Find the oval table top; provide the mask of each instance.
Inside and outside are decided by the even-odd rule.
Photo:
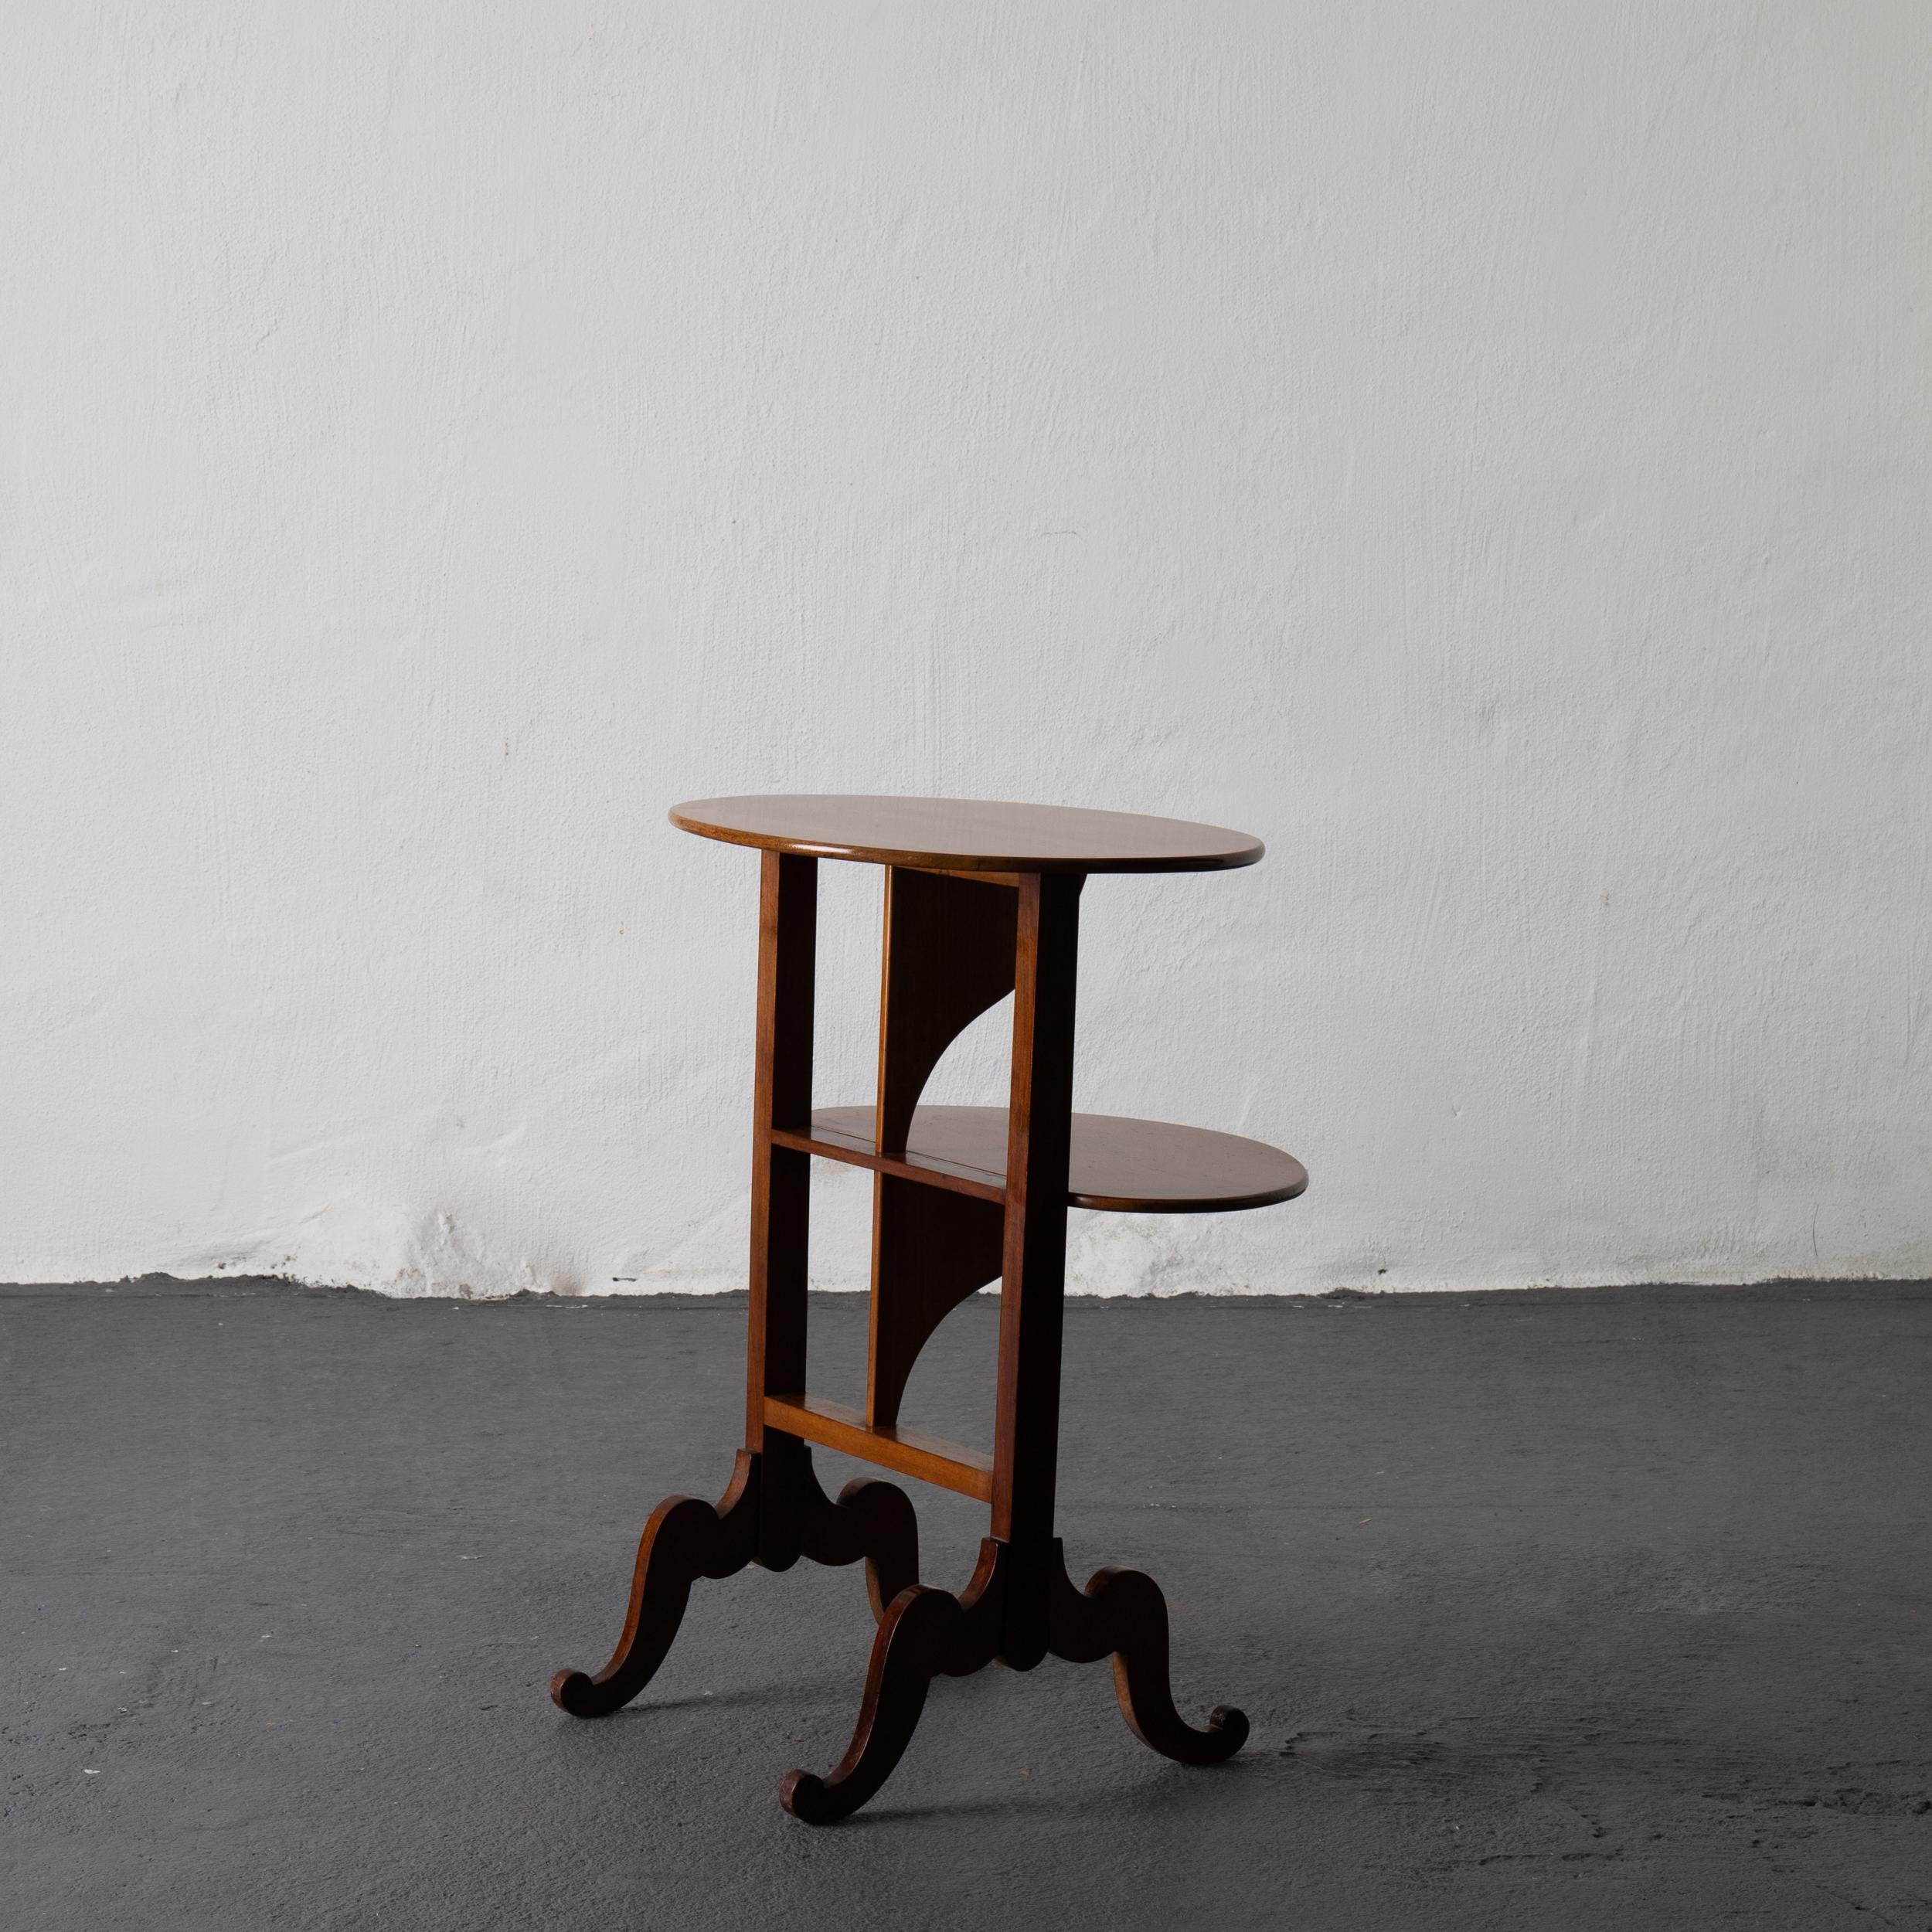
[[[1237,831],[1191,821],[1130,813],[988,801],[827,794],[772,794],[716,798],[680,803],[668,814],[672,823],[687,832],[732,843],[804,855],[934,870],[1027,872],[1165,872],[1228,869],[1253,864],[1264,854],[1263,842]]]
[[[1090,1209],[1180,1214],[1253,1208],[1289,1201],[1304,1191],[1309,1178],[1301,1162],[1269,1145],[1227,1133],[1159,1121],[1076,1113],[1072,1117],[1068,1192],[1069,1205]],[[913,1114],[903,1158],[908,1165],[1004,1185],[1009,1124],[1008,1109],[994,1107],[922,1105]],[[866,1153],[874,1148],[874,1109],[858,1106],[816,1109],[811,1116],[813,1138]]]

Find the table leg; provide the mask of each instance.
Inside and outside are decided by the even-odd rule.
[[[1075,1588],[1060,1562],[1058,1567],[1051,1607],[1049,1642],[1052,1654],[1070,1662],[1086,1663],[1112,1654],[1117,1700],[1130,1729],[1153,1750],[1182,1763],[1199,1765],[1221,1762],[1240,1750],[1250,1734],[1245,1715],[1231,1706],[1219,1706],[1210,1714],[1205,1730],[1189,1726],[1177,1713],[1170,1686],[1168,1621],[1165,1598],[1152,1579],[1138,1571],[1107,1566],[1097,1572],[1083,1592]]]
[[[974,1577],[961,1596],[919,1587],[893,1601],[875,1638],[859,1717],[845,1756],[826,1777],[794,1770],[781,1786],[784,1807],[805,1823],[829,1824],[848,1816],[878,1791],[910,1743],[934,1675],[966,1675],[998,1658],[1025,1671],[1046,1655],[1059,1556],[1053,1529],[1080,878],[1030,874],[1018,883],[1013,1033],[992,1527]]]
[[[1012,1550],[1000,1655],[1013,1668],[1029,1669],[1046,1655],[1054,1532],[1078,940],[1080,876],[1025,875],[1019,883],[991,1532]]]
[[[652,1515],[640,1540],[625,1626],[609,1662],[594,1676],[572,1668],[558,1672],[550,1684],[553,1701],[575,1716],[607,1716],[635,1697],[660,1667],[681,1623],[695,1580],[726,1577],[753,1561],[781,1570],[804,1556],[833,1566],[865,1560],[874,1616],[883,1620],[895,1599],[917,1579],[917,1519],[904,1492],[875,1478],[849,1483],[835,1503],[819,1485],[804,1443],[764,1426],[764,1396],[804,1384],[809,1155],[772,1145],[770,1129],[809,1123],[815,943],[816,861],[767,852],[762,872],[746,1438],[730,1485],[716,1507],[683,1495],[667,1498]]]
[[[899,1762],[918,1723],[931,1680],[938,1675],[971,1675],[993,1661],[999,1647],[1007,1546],[991,1538],[983,1540],[975,1577],[959,1596],[923,1586],[906,1590],[893,1602],[875,1638],[861,1711],[851,1743],[838,1766],[824,1778],[795,1769],[781,1782],[780,1798],[785,1810],[805,1823],[828,1825],[848,1817],[875,1795]]]
[[[681,1625],[692,1583],[700,1578],[723,1579],[759,1560],[762,1527],[775,1518],[794,1551],[785,1566],[801,1555],[829,1566],[865,1560],[873,1614],[883,1621],[895,1599],[916,1582],[918,1563],[917,1519],[909,1497],[890,1483],[861,1478],[846,1485],[835,1503],[820,1488],[804,1444],[794,1444],[794,1454],[740,1451],[731,1485],[716,1507],[688,1496],[668,1497],[653,1513],[639,1543],[626,1622],[610,1660],[594,1676],[571,1668],[556,1672],[549,1685],[553,1702],[573,1716],[609,1716],[637,1696],[659,1668]]]
[[[594,1677],[570,1668],[556,1672],[549,1685],[553,1701],[570,1714],[584,1718],[610,1715],[635,1697],[660,1666],[681,1624],[692,1583],[701,1576],[723,1579],[747,1566],[755,1554],[762,1487],[759,1458],[741,1451],[731,1485],[716,1507],[686,1496],[668,1497],[653,1513],[641,1538],[626,1623],[610,1660]]]

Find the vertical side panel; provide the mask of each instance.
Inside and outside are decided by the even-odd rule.
[[[794,1393],[805,1386],[810,1155],[771,1145],[774,1128],[806,1130],[810,1119],[813,1039],[817,860],[768,851],[764,853],[761,878],[753,1159],[752,1181],[746,1446],[753,1451],[764,1447],[764,1397],[768,1393]]]
[[[883,1152],[903,1153],[920,1092],[952,1040],[1015,988],[1019,889],[1014,882],[967,879],[912,869],[886,869],[875,1147]],[[896,1423],[907,1378],[917,1355],[945,1315],[968,1295],[1001,1274],[1002,1239],[999,1206],[881,1175],[876,1177],[866,1416],[875,1426]]]
[[[866,1420],[876,1427],[896,1423],[906,1382],[919,1353],[944,1318],[968,1295],[998,1277],[1002,1263],[1002,1210],[998,1204],[884,1175],[876,1175]]]
[[[975,883],[920,869],[888,867],[886,882],[876,1146],[880,1152],[903,1153],[920,1093],[948,1046],[971,1022],[1014,988],[1017,890],[1009,885]]]

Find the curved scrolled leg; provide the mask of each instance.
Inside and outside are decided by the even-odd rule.
[[[912,1502],[902,1490],[883,1480],[864,1477],[847,1482],[835,1502],[818,1481],[807,1444],[779,1434],[770,1434],[760,1454],[763,1514],[757,1560],[767,1568],[786,1569],[801,1557],[835,1567],[865,1560],[874,1620],[880,1620],[895,1596],[918,1578],[918,1529]]]
[[[861,1712],[850,1745],[838,1766],[824,1778],[798,1769],[789,1773],[781,1786],[781,1802],[791,1815],[813,1825],[833,1824],[850,1815],[876,1794],[896,1767],[914,1732],[934,1676],[968,1674],[992,1662],[998,1648],[999,1623],[998,1545],[987,1539],[972,1581],[961,1597],[914,1584],[893,1600],[876,1635]]]
[[[1128,1726],[1151,1748],[1181,1763],[1202,1766],[1221,1762],[1240,1750],[1249,1736],[1248,1719],[1234,1706],[1220,1706],[1210,1713],[1206,1729],[1196,1730],[1180,1719],[1173,1702],[1169,1679],[1168,1621],[1165,1599],[1154,1580],[1141,1572],[1107,1566],[1097,1573],[1081,1593],[1062,1574],[1052,1603],[1049,1642],[1053,1653],[1071,1662],[1089,1662],[1112,1653],[1117,1696]]]
[[[723,1578],[747,1566],[756,1553],[760,1488],[758,1458],[741,1451],[730,1485],[716,1507],[688,1496],[668,1497],[654,1512],[641,1537],[625,1626],[610,1660],[594,1677],[571,1668],[557,1672],[549,1686],[553,1702],[570,1715],[584,1718],[610,1715],[633,1699],[655,1674],[676,1634],[685,1608],[692,1583],[698,1577]]]
[[[804,1553],[822,1564],[838,1565],[865,1559],[869,1596],[876,1621],[882,1622],[896,1596],[918,1581],[918,1529],[913,1505],[904,1492],[889,1482],[862,1477],[848,1482],[815,1522]]]

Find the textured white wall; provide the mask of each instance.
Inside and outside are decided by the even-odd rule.
[[[668,828],[672,801],[740,789],[915,791],[1172,811],[1260,832],[1270,859],[1226,878],[1095,883],[1087,895],[1080,1102],[1251,1131],[1302,1155],[1315,1178],[1303,1202],[1222,1223],[1077,1220],[1080,1282],[1109,1289],[1325,1287],[1932,1271],[1932,355],[1926,100],[1932,13],[1923,3],[1084,5],[73,5],[28,0],[0,13],[0,1276],[27,1280],[257,1269],[415,1291],[736,1284],[744,1243],[756,860]],[[821,1097],[867,1097],[878,874],[827,869]],[[821,1277],[862,1267],[865,1180],[825,1182]],[[951,1097],[998,1097],[998,1044],[984,1027],[943,1075]]]

